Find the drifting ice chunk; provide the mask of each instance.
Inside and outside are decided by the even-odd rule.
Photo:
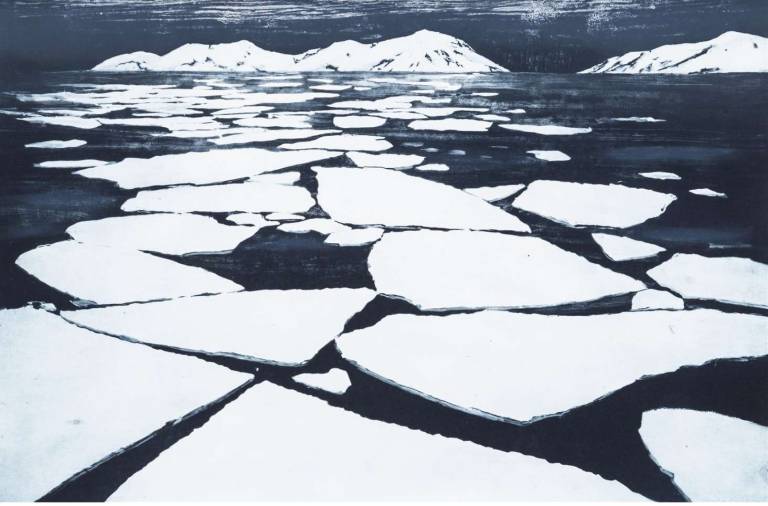
[[[72,160],[50,161],[45,161],[35,165],[38,167],[45,168],[88,168],[108,165],[110,162],[100,160],[88,159],[83,160]]]
[[[218,150],[158,156],[146,159],[138,158],[127,158],[108,167],[82,170],[76,173],[85,177],[105,179],[116,182],[120,187],[128,189],[179,184],[195,184],[200,185],[235,180],[281,169],[324,160],[342,155],[342,153],[322,150],[310,150],[299,152],[284,152],[253,148],[243,149]]]
[[[679,180],[683,179],[678,175],[670,172],[657,171],[653,172],[649,172],[639,173],[639,175],[646,178],[664,180]]]
[[[689,311],[654,311],[585,316],[558,316],[487,311],[446,316],[393,315],[385,318],[374,326],[343,335],[336,341],[343,356],[377,377],[478,414],[488,413],[521,421],[562,412],[590,402],[646,376],[674,371],[685,365],[699,365],[715,359],[760,356],[768,353],[768,319],[759,316],[703,310]]]
[[[345,154],[357,167],[373,167],[399,169],[410,168],[423,162],[425,158],[423,156],[415,155],[389,154],[382,154],[376,155],[360,152],[349,152]]]
[[[328,244],[333,244],[341,246],[363,246],[378,241],[382,236],[385,230],[375,227],[370,227],[361,229],[352,229],[333,232],[323,241]]]
[[[163,128],[169,131],[186,130],[217,130],[225,126],[214,119],[207,117],[196,117],[178,116],[176,117],[165,117],[153,118],[149,117],[139,118],[100,119],[99,122],[105,125],[120,125],[136,127],[150,127]]]
[[[374,113],[374,115],[382,118],[393,119],[409,120],[420,119],[425,119],[427,116],[419,113],[406,111],[390,111],[388,112]]]
[[[28,117],[19,117],[20,120],[32,123],[45,124],[43,125],[66,126],[83,129],[92,129],[101,126],[101,124],[97,119],[68,116],[30,116]]]
[[[217,145],[225,145],[242,144],[256,142],[269,142],[279,140],[302,139],[338,133],[338,130],[317,130],[309,128],[295,129],[281,129],[251,128],[243,132],[231,135],[227,135],[210,139],[211,142]]]
[[[563,152],[554,150],[554,151],[531,150],[526,152],[535,156],[534,157],[540,160],[549,161],[568,161],[572,158]]]
[[[73,148],[79,147],[88,143],[84,140],[76,139],[70,140],[54,140],[31,143],[24,146],[30,148],[60,149]]]
[[[352,384],[347,373],[341,369],[335,368],[325,373],[320,374],[314,373],[305,373],[293,377],[294,381],[305,385],[332,393],[341,395],[345,393]]]
[[[295,115],[297,116],[282,116],[267,118],[262,117],[241,119],[234,121],[234,124],[245,127],[251,127],[270,128],[274,127],[285,128],[291,128],[298,129],[311,128],[309,116]]]
[[[676,484],[691,501],[746,502],[750,501],[763,502],[768,501],[768,485],[766,481],[766,452],[768,448],[768,428],[751,422],[714,413],[680,409],[659,409],[643,413],[640,435],[655,461],[672,476]]]
[[[639,117],[634,116],[630,117],[625,117],[613,118],[614,121],[623,122],[649,123],[663,122],[667,121],[663,119],[659,119],[652,117]]]
[[[118,304],[128,302],[153,300],[199,294],[229,292],[241,290],[242,286],[200,268],[188,266],[138,251],[83,244],[72,241],[64,241],[39,247],[19,256],[15,264],[44,283],[84,301],[100,304]]]
[[[521,108],[515,108],[517,109],[513,109],[505,111],[506,113],[511,114],[525,114],[526,112],[526,110]]]
[[[333,220],[325,218],[312,218],[302,221],[282,224],[277,227],[280,231],[291,233],[304,233],[315,232],[323,235],[327,235],[336,232],[342,232],[351,230],[350,228]]]
[[[386,119],[381,117],[367,116],[360,116],[354,115],[352,116],[338,116],[334,117],[333,122],[334,126],[345,129],[364,128],[376,128],[386,124]]]
[[[301,215],[289,213],[271,213],[265,216],[268,220],[285,221],[293,221],[302,220],[305,218]]]
[[[350,134],[335,135],[325,136],[315,140],[297,143],[283,144],[278,147],[283,149],[294,150],[321,149],[326,149],[350,151],[384,151],[393,147],[393,145],[380,136],[357,135]]]
[[[279,222],[265,219],[261,214],[247,213],[234,213],[227,216],[227,220],[240,225],[254,227],[254,232],[258,231],[259,229],[271,226],[276,226]]]
[[[633,296],[631,308],[633,311],[652,310],[680,310],[684,309],[684,302],[683,300],[667,291],[649,289],[641,291]]]
[[[314,167],[318,182],[318,203],[332,218],[341,223],[360,225],[383,225],[393,227],[418,226],[440,228],[509,230],[529,233],[529,227],[514,216],[456,188],[388,169],[370,168],[366,169]]]
[[[257,360],[285,365],[297,365],[310,359],[321,348],[340,333],[348,319],[363,308],[376,294],[372,290],[338,288],[321,290],[268,290],[208,296],[182,298],[160,302],[62,312],[63,317],[79,325],[113,335],[123,336],[143,342],[214,354],[233,354]]]
[[[127,212],[144,211],[167,212],[232,212],[236,211],[249,212],[304,212],[310,209],[315,203],[308,191],[302,187],[256,182],[193,187],[177,187],[159,190],[141,191],[122,205],[121,209]]]
[[[349,85],[325,84],[310,86],[310,89],[320,91],[344,91],[349,89],[353,86]]]
[[[592,129],[588,127],[586,128],[569,127],[554,125],[535,125],[513,124],[498,125],[502,128],[510,130],[543,135],[569,135],[584,134],[592,132]]]
[[[171,255],[181,255],[193,253],[207,253],[231,251],[239,244],[257,231],[252,228],[222,225],[212,218],[195,215],[165,214],[149,214],[145,215],[112,217],[99,220],[80,222],[69,227],[66,231],[74,240],[84,243],[163,253]]]
[[[494,97],[499,95],[499,93],[495,92],[474,92],[470,95],[474,96],[485,97]]]
[[[703,188],[699,189],[694,189],[690,190],[690,193],[696,195],[710,197],[727,198],[726,194],[712,190],[708,188]]]
[[[481,120],[487,121],[504,122],[512,120],[508,117],[495,114],[476,114],[475,117]]]
[[[409,129],[417,130],[450,131],[461,131],[480,132],[487,131],[494,123],[486,121],[467,119],[443,119],[441,120],[415,120],[408,124]]]
[[[541,180],[532,183],[513,203],[514,207],[536,214],[571,227],[590,226],[601,226],[617,228],[625,228],[639,224],[664,213],[669,204],[677,199],[674,195],[661,193],[650,190],[629,187],[613,184],[607,185]]]
[[[611,234],[599,233],[595,233],[591,236],[600,247],[608,258],[614,261],[623,261],[647,258],[658,255],[666,249],[649,243]]]
[[[678,254],[648,272],[648,275],[661,285],[671,289],[685,298],[712,300],[755,307],[768,308],[768,265],[744,258],[730,257],[711,258],[693,254]]]
[[[425,171],[437,171],[442,172],[451,170],[449,166],[445,164],[427,164],[421,165],[416,167],[415,166],[416,170]]]
[[[217,399],[247,380],[249,376],[187,357],[162,352],[93,333],[70,324],[46,311],[26,308],[0,311],[0,385],[0,405],[4,406],[0,424],[0,469],[0,501],[35,501],[67,479],[111,454],[145,437],[165,424]]]
[[[517,184],[513,185],[506,185],[490,187],[465,188],[464,191],[481,198],[489,202],[493,202],[505,199],[521,191],[526,186],[523,184]]]
[[[131,477],[109,499],[113,501],[230,501],[258,499],[266,501],[357,501],[374,499],[382,501],[412,500],[431,501],[484,500],[576,500],[635,501],[643,499],[620,484],[574,468],[515,453],[502,452],[459,440],[426,434],[397,425],[366,419],[348,411],[328,406],[324,401],[264,382],[253,387],[199,429],[173,446]],[[286,448],[308,449],[299,457]],[[290,475],[290,485],[286,486],[286,475]]]

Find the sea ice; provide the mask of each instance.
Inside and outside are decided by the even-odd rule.
[[[611,118],[615,121],[622,122],[650,123],[663,122],[667,121],[663,119],[659,119],[652,117],[641,117],[634,116],[630,117],[625,117]]]
[[[290,213],[284,213],[277,212],[271,213],[266,215],[266,219],[270,220],[281,221],[294,221],[303,220],[304,218],[302,215]]]
[[[311,128],[310,120],[310,116],[300,115],[290,116],[292,115],[282,115],[284,116],[266,117],[258,117],[235,120],[234,123],[239,126],[248,127],[271,128],[275,127],[284,128],[300,129]]]
[[[347,134],[323,136],[315,140],[295,143],[282,144],[279,147],[283,149],[294,150],[322,149],[352,151],[384,151],[394,147],[391,143],[386,141],[384,137],[378,136]]]
[[[553,151],[541,150],[530,150],[526,152],[535,156],[534,157],[540,160],[549,161],[553,162],[556,161],[567,161],[571,160],[571,157],[564,153],[560,151],[552,150]]]
[[[53,140],[31,143],[24,146],[30,148],[57,149],[76,148],[87,144],[86,140],[74,139],[69,140]]]
[[[258,182],[291,185],[297,183],[301,177],[301,172],[289,171],[291,172],[271,173],[252,176],[247,181]]]
[[[352,230],[347,226],[339,223],[333,220],[325,218],[311,218],[306,220],[295,222],[281,224],[276,229],[290,233],[305,233],[314,232],[323,235],[327,235],[336,232],[342,232]]]
[[[592,129],[588,127],[585,128],[569,127],[554,125],[539,125],[517,124],[503,124],[499,127],[510,130],[543,135],[569,135],[584,134],[592,132]]]
[[[388,169],[370,168],[366,169],[315,167],[318,183],[318,203],[332,218],[341,223],[360,225],[383,225],[393,227],[417,226],[452,229],[487,229],[529,232],[530,228],[516,217],[480,199],[453,187]]]
[[[450,131],[459,131],[482,132],[487,131],[493,124],[493,122],[469,119],[443,119],[439,120],[415,120],[408,124],[409,129],[417,130]]]
[[[701,188],[699,189],[694,189],[690,190],[690,193],[696,195],[710,197],[727,198],[726,193],[718,192],[708,188]]]
[[[345,393],[352,384],[347,373],[341,369],[335,368],[325,373],[304,373],[293,377],[294,381],[310,387],[336,394],[341,395]]]
[[[526,186],[523,184],[515,184],[511,185],[505,185],[489,187],[465,188],[464,191],[483,199],[489,202],[493,202],[505,199],[521,191]]]
[[[513,203],[514,207],[536,214],[571,227],[592,226],[600,226],[616,228],[626,228],[639,224],[663,214],[668,206],[676,199],[675,195],[614,184],[606,185],[543,180],[532,182],[526,189]]]
[[[266,290],[174,299],[168,301],[61,312],[64,318],[84,327],[117,336],[123,336],[143,342],[202,352],[207,354],[234,355],[256,360],[284,365],[297,365],[310,359],[317,351],[343,331],[346,321],[365,306],[376,295],[372,290],[364,289],[335,288],[319,290]]]
[[[46,161],[36,164],[37,167],[46,168],[87,168],[104,166],[109,164],[110,162],[100,160],[88,159],[82,160],[72,160],[50,161]]]
[[[83,129],[92,129],[101,126],[100,120],[71,116],[28,116],[26,117],[19,117],[20,120],[32,123],[57,126],[65,126]]]
[[[653,172],[647,172],[639,173],[639,175],[646,178],[664,180],[681,180],[682,178],[678,175],[674,173],[661,171],[655,171]]]
[[[481,120],[487,121],[498,122],[504,122],[512,120],[509,117],[495,114],[476,114],[475,117]]]
[[[225,146],[236,144],[241,144],[257,142],[269,142],[279,140],[284,140],[303,139],[338,133],[338,130],[320,130],[308,128],[294,129],[280,128],[282,129],[258,128],[250,128],[246,131],[230,135],[225,135],[210,139],[213,144]]]
[[[425,171],[431,171],[442,172],[449,171],[450,167],[445,164],[441,164],[433,163],[431,164],[426,164],[415,167],[416,170]]]
[[[422,156],[416,155],[392,154],[372,154],[361,152],[347,152],[346,155],[357,167],[372,167],[398,169],[409,168],[422,163],[426,159]]]
[[[683,310],[685,305],[683,300],[669,292],[661,290],[647,289],[639,292],[635,294],[632,300],[631,307],[632,311],[657,310]]]
[[[732,257],[707,257],[695,254],[676,253],[667,261],[648,271],[648,275],[662,286],[669,288],[685,298],[711,300],[754,307],[768,308],[768,265],[744,258]]]
[[[227,216],[227,220],[236,224],[252,227],[257,231],[262,228],[279,225],[279,222],[265,219],[261,214],[251,213],[234,213]]]
[[[600,247],[608,258],[614,261],[624,261],[648,258],[657,255],[665,250],[665,248],[649,243],[611,234],[599,233],[593,233],[592,237]]]
[[[369,116],[350,115],[348,116],[337,116],[333,118],[333,123],[336,127],[345,129],[366,128],[376,128],[386,124],[386,119],[381,117]]]
[[[349,85],[330,84],[323,84],[317,85],[310,86],[310,89],[320,91],[344,91],[349,89],[353,86]]]
[[[559,316],[492,311],[444,316],[394,315],[386,317],[374,326],[346,334],[337,339],[337,345],[344,357],[379,378],[475,413],[496,415],[522,421],[562,412],[591,402],[646,376],[672,372],[685,365],[699,365],[715,359],[753,357],[768,354],[768,318],[759,316],[700,309],[689,311],[649,311],[583,316]]]
[[[324,242],[328,244],[332,244],[340,246],[361,246],[370,244],[377,241],[382,237],[384,230],[377,227],[366,227],[368,228],[344,230],[333,232],[327,236]]]

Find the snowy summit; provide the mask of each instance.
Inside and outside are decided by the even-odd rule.
[[[265,50],[248,41],[212,45],[198,44],[186,44],[162,56],[142,51],[119,55],[108,59],[94,67],[95,71],[252,71],[276,72],[281,71],[361,71],[384,72],[506,72],[507,70],[475,52],[466,42],[448,35],[427,30],[421,30],[410,35],[367,44],[349,40],[334,43],[325,48],[313,49],[297,55],[286,54]]]
[[[662,46],[652,50],[631,52],[624,55],[610,58],[597,65],[579,73],[615,73],[634,74],[645,73],[668,74],[736,73],[741,72],[768,72],[768,38],[739,32],[729,31],[711,40],[697,43],[687,43]]]

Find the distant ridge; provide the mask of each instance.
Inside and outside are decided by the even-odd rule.
[[[768,38],[739,32],[729,31],[711,40],[702,42],[667,45],[648,51],[631,52],[624,55],[610,58],[579,73],[611,73],[634,74],[646,73],[657,74],[688,74],[754,72],[768,72]]]
[[[112,57],[95,66],[93,71],[239,71],[243,72],[258,71],[270,72],[287,71],[359,71],[382,72],[437,72],[456,73],[479,72],[505,72],[509,71],[475,52],[466,42],[448,35],[428,30],[422,30],[410,35],[370,44],[365,44],[350,40],[336,42],[325,48],[313,49],[297,55],[286,54],[265,50],[248,41],[213,45],[195,44],[186,44],[164,55],[140,51]]]

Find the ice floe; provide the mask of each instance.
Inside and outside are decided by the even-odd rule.
[[[683,310],[685,305],[682,299],[669,292],[661,290],[650,289],[640,291],[634,295],[631,304],[632,311],[655,310]]]
[[[476,413],[487,413],[526,422],[535,417],[559,413],[588,403],[646,376],[674,371],[685,365],[699,365],[715,359],[762,356],[768,353],[768,320],[764,317],[702,309],[690,311],[650,311],[588,316],[558,316],[491,311],[443,316],[392,315],[373,326],[346,334],[336,340],[343,356],[365,370],[387,381]]]
[[[668,206],[677,199],[675,195],[614,184],[606,185],[543,180],[530,183],[527,188],[513,203],[514,207],[536,214],[571,227],[590,226],[602,226],[616,228],[626,228],[639,224],[663,214]]]
[[[335,220],[342,223],[358,225],[383,225],[393,227],[419,226],[452,229],[486,229],[530,232],[530,228],[516,217],[480,199],[453,187],[388,169],[370,168],[366,169],[315,167],[319,187],[317,195],[319,205]]]
[[[162,128],[170,131],[183,130],[216,130],[222,128],[224,125],[214,119],[207,117],[195,117],[180,116],[176,117],[165,117],[151,118],[151,117],[137,118],[100,119],[99,122],[105,125],[115,125],[137,127],[153,127]]]
[[[394,146],[383,137],[378,136],[346,134],[322,136],[316,140],[295,143],[283,144],[279,146],[281,149],[296,150],[324,149],[333,150],[356,151],[371,151],[375,152],[388,150]]]
[[[661,171],[654,171],[652,172],[647,172],[639,173],[639,175],[646,178],[662,180],[681,180],[682,178],[678,175],[674,173]]]
[[[345,393],[352,384],[346,371],[336,368],[324,373],[304,373],[293,377],[294,381],[310,387],[341,395]]]
[[[450,170],[449,166],[445,164],[431,163],[433,164],[426,164],[415,167],[416,170],[425,171],[445,172]]]
[[[283,212],[287,213],[304,212],[310,209],[315,203],[308,191],[302,187],[258,182],[205,186],[188,186],[154,190],[140,191],[136,197],[128,200],[121,206],[122,210],[128,212],[145,211],[182,213],[187,212]]]
[[[64,318],[87,328],[144,342],[213,354],[235,355],[266,362],[295,365],[305,362],[342,331],[347,320],[365,306],[376,295],[372,290],[362,289],[334,288],[319,290],[266,290],[174,299],[168,301],[61,312]]]
[[[0,424],[0,500],[29,502],[37,500],[67,479],[117,451],[138,441],[165,425],[219,398],[248,380],[249,376],[191,358],[162,352],[90,332],[67,323],[59,317],[42,310],[24,309],[0,310],[0,343],[3,351],[0,355],[0,405],[4,406]]]
[[[542,135],[568,135],[585,134],[593,131],[590,127],[583,128],[577,127],[570,127],[554,125],[503,124],[498,126],[505,129]]]
[[[277,227],[280,231],[291,233],[306,233],[313,232],[326,235],[336,232],[342,232],[352,230],[347,226],[339,223],[331,219],[323,218],[311,218],[306,220],[282,224]]]
[[[310,86],[310,89],[320,91],[344,91],[353,87],[351,85],[335,84],[322,84],[320,85],[316,85]]]
[[[272,183],[277,184],[291,185],[297,183],[301,177],[301,172],[289,171],[291,172],[271,173],[252,176],[247,180],[254,182]]]
[[[235,144],[242,144],[256,142],[269,142],[279,140],[284,140],[303,139],[338,133],[340,130],[318,130],[309,128],[293,129],[248,128],[248,130],[230,135],[218,136],[209,140],[214,144],[223,146]]]
[[[526,110],[521,108],[517,108],[504,111],[509,114],[525,114],[526,112]]]
[[[19,117],[20,120],[32,123],[56,126],[65,126],[83,129],[92,129],[101,126],[101,123],[96,119],[71,116],[29,116],[25,117]]]
[[[105,161],[92,159],[85,159],[81,160],[70,160],[50,161],[46,161],[36,164],[37,167],[46,168],[87,168],[104,166],[110,163]]]
[[[481,132],[487,131],[493,124],[493,122],[469,119],[443,119],[439,120],[416,120],[409,123],[408,128],[415,130],[450,131],[458,131]]]
[[[499,95],[499,93],[495,92],[475,92],[471,93],[472,96],[485,97],[494,97]]]
[[[487,187],[465,188],[464,191],[483,199],[489,202],[493,202],[507,198],[521,191],[526,186],[523,184],[515,184],[511,185],[504,185]]]
[[[727,198],[726,193],[718,192],[708,188],[700,188],[698,189],[694,189],[690,190],[690,193],[696,195],[710,197]]]
[[[592,237],[600,247],[608,258],[614,261],[623,261],[648,258],[655,256],[664,251],[665,248],[649,243],[633,239],[626,237],[603,233],[593,233]]]
[[[644,284],[628,276],[611,271],[539,238],[518,236],[489,232],[452,231],[447,232],[422,230],[388,233],[372,248],[368,261],[370,273],[379,292],[404,298],[423,309],[439,310],[465,308],[512,308],[543,307],[596,300],[608,296],[634,292],[645,288]]]
[[[74,139],[69,140],[53,140],[38,142],[31,143],[24,146],[30,148],[55,149],[60,149],[73,148],[80,147],[87,144],[86,140]]]
[[[279,225],[279,222],[265,219],[263,215],[255,213],[234,213],[227,216],[227,220],[235,224],[247,226],[255,228],[256,231],[262,228]]]
[[[324,160],[339,156],[344,153],[321,150],[310,150],[294,152],[276,151],[254,148],[242,148],[155,156],[151,158],[127,158],[108,167],[87,169],[76,172],[81,176],[115,181],[122,188],[130,189],[181,184],[193,184],[200,185],[221,182],[231,181],[281,169]]]
[[[768,448],[768,428],[755,423],[715,413],[682,409],[658,409],[643,413],[639,434],[656,463],[673,477],[675,483],[691,501],[698,502],[710,501],[727,502],[768,502],[768,484],[766,480],[766,452]]]
[[[647,123],[651,123],[663,122],[667,121],[663,119],[659,119],[652,117],[644,117],[632,116],[630,117],[622,117],[612,118],[613,121],[624,122]]]
[[[564,153],[560,151],[554,150],[530,150],[526,153],[534,155],[534,157],[540,160],[548,161],[552,162],[559,161],[567,161],[571,160],[571,157]]]
[[[475,114],[475,118],[486,121],[498,122],[502,122],[511,121],[510,117],[494,114]]]
[[[392,119],[410,120],[421,119],[426,119],[427,116],[419,113],[407,111],[389,111],[387,112],[374,113],[373,115],[383,118]]]
[[[375,227],[366,227],[366,228],[335,231],[328,235],[324,242],[328,244],[332,244],[340,246],[361,246],[370,244],[379,240],[385,231],[381,228]]]
[[[398,169],[409,168],[422,163],[425,157],[417,155],[393,154],[372,154],[361,152],[347,152],[346,155],[357,167],[372,167]]]
[[[662,286],[669,288],[685,298],[710,300],[755,307],[768,308],[768,265],[745,258],[731,257],[707,257],[695,254],[676,253],[667,261],[648,271],[648,275]]]
[[[97,220],[79,222],[69,227],[66,231],[74,240],[83,243],[163,253],[171,255],[181,255],[193,253],[207,253],[231,251],[240,243],[257,232],[253,228],[222,225],[212,218],[197,215],[181,214],[147,214],[143,215],[113,217]]]
[[[311,117],[300,115],[282,115],[284,116],[266,117],[258,117],[235,120],[234,124],[245,127],[274,128],[290,128],[297,129],[310,128],[312,124],[308,123]]]
[[[366,128],[376,128],[386,124],[386,118],[371,116],[347,115],[349,116],[335,116],[333,119],[334,126],[345,129]]]
[[[620,484],[570,466],[549,463],[544,460],[516,453],[498,451],[457,439],[427,434],[394,424],[367,419],[348,411],[330,406],[324,401],[264,382],[253,387],[191,434],[174,445],[132,476],[109,499],[114,501],[251,500],[254,496],[264,501],[364,501],[373,497],[385,501],[408,500],[436,501],[479,500],[578,500],[635,501],[644,499]],[[287,448],[303,449],[299,458]]]
[[[266,215],[266,219],[270,220],[281,221],[293,221],[302,220],[305,218],[301,215],[292,213],[284,213],[277,212],[271,213]]]

